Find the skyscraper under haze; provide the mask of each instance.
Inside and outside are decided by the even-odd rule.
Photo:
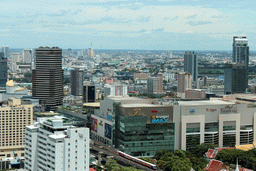
[[[36,69],[32,70],[32,94],[33,98],[39,99],[40,104],[45,105],[47,110],[54,110],[54,106],[62,105],[63,101],[63,81],[62,58],[62,49],[58,47],[43,47],[41,46],[35,50],[36,56]]]
[[[4,57],[4,53],[0,53],[0,87],[6,87],[7,77],[7,59],[8,58]]]
[[[3,54],[4,52],[4,57],[8,59],[7,60],[9,59],[9,46],[3,46],[2,49]]]
[[[75,68],[75,69],[71,71],[71,94],[75,96],[78,96],[83,95],[83,71],[81,70],[78,69],[80,68]]]
[[[241,63],[246,65],[246,74],[243,76],[246,77],[246,83],[247,81],[246,87],[248,87],[248,73],[249,57],[249,51],[248,40],[246,36],[239,37],[237,36],[233,36],[233,50],[232,59],[234,63]]]
[[[198,59],[197,54],[196,54],[192,51],[185,51],[184,58],[184,72],[192,74],[192,79],[193,81],[197,81],[198,73]]]
[[[249,51],[248,40],[246,36],[241,37],[235,36],[233,36],[233,53],[232,58],[234,63],[239,63],[246,64],[247,69],[248,68],[249,60]]]
[[[238,93],[243,93],[245,92],[247,87],[248,87],[248,81],[246,76],[245,76],[247,71],[246,64],[238,63],[226,63],[225,66],[225,75],[224,90],[225,94]]]

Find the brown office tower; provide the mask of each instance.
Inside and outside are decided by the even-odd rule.
[[[32,97],[36,99],[39,99],[40,104],[45,106],[47,111],[48,110],[54,110],[55,106],[57,106],[62,105],[63,101],[63,81],[62,58],[62,49],[58,47],[40,47],[35,50],[36,57],[36,61],[35,66],[36,69],[32,70]]]

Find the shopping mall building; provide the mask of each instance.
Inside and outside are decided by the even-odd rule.
[[[136,156],[153,156],[157,150],[164,149],[174,150],[179,149],[188,150],[198,144],[203,143],[213,143],[221,147],[228,147],[243,144],[250,144],[255,142],[256,135],[254,131],[256,124],[254,120],[256,112],[256,108],[250,107],[246,104],[239,104],[234,101],[225,101],[221,99],[217,99],[205,101],[183,101],[175,102],[159,101],[151,99],[145,99],[133,97],[119,97],[109,96],[100,102],[100,108],[91,112],[91,138],[112,145],[126,153]]]

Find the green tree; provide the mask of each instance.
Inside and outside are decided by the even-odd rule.
[[[154,162],[148,157],[142,157],[138,159],[140,159],[146,161],[146,162],[154,164]]]
[[[120,169],[118,164],[117,164],[116,160],[112,159],[109,159],[105,165],[106,166],[104,166],[106,170],[111,171],[118,171]]]
[[[98,164],[93,168],[97,171],[101,171],[102,170],[101,165],[100,163],[96,163]]]
[[[28,72],[24,74],[24,77],[29,78],[33,77],[32,76],[32,72]]]
[[[196,146],[192,149],[191,153],[192,153],[194,157],[198,157],[199,158],[203,156],[208,150],[209,148],[213,149],[216,148],[216,145],[212,144],[213,143],[207,144],[209,143],[203,143],[201,144]]]
[[[175,150],[174,155],[184,159],[187,158],[191,156],[190,152],[189,152],[182,150]]]
[[[170,151],[170,153],[166,153],[166,154],[162,156],[158,162],[158,166],[164,170],[165,171],[182,171],[180,170],[186,171],[191,169],[192,165],[192,164],[188,158],[182,158],[178,156],[174,156]]]
[[[119,170],[121,171],[142,171],[144,170],[134,168],[132,167],[124,167]]]
[[[191,157],[190,160],[192,164],[192,168],[197,171],[200,171],[204,169],[202,168],[205,168],[207,164],[208,163],[206,159],[202,157],[199,158],[195,157]]]
[[[71,82],[69,78],[65,78],[64,81],[65,85],[66,84]]]
[[[157,160],[158,160],[165,154],[170,152],[170,150],[167,150],[164,149],[156,151],[156,153],[153,158]]]

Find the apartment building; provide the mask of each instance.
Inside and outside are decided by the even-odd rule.
[[[8,104],[0,106],[0,155],[0,159],[8,157],[20,157],[24,156],[24,148],[25,146],[24,141],[25,143],[24,138],[25,126],[31,125],[33,122],[33,106],[28,104],[24,105],[21,104],[21,99],[9,98],[8,100]]]
[[[25,144],[26,142],[25,151],[25,156],[26,160],[25,165],[25,169],[28,171],[85,171],[89,171],[89,128],[78,128],[74,127],[68,119],[64,117],[60,116],[55,116],[51,118],[45,118],[41,119],[33,125],[26,127]]]

